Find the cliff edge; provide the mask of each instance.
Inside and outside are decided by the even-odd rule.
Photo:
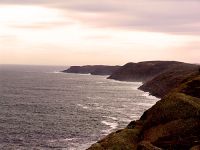
[[[159,74],[152,79],[148,81],[145,82],[139,89],[149,93],[157,97],[163,97],[172,90],[180,85],[185,79],[186,81],[188,77],[198,72],[198,66],[193,64],[181,63],[180,63],[170,67]]]
[[[144,112],[140,119],[136,121],[132,121],[126,128],[112,133],[107,136],[103,139],[92,145],[88,150],[160,150],[164,149],[177,150],[199,150],[200,148],[200,90],[200,73],[196,72],[188,76],[183,80],[181,84],[171,91],[166,95],[152,107],[148,110]]]
[[[108,78],[109,79],[113,79],[123,81],[132,81],[141,82],[145,82],[152,79],[156,76],[160,74],[166,70],[173,67],[174,66],[181,64],[182,64],[182,62],[172,61],[143,61],[145,62],[133,63],[128,63],[123,66],[111,74]]]

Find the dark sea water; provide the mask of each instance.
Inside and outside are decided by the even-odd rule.
[[[144,111],[151,107],[159,99],[147,95],[149,94],[136,89],[142,84],[140,83],[136,83],[120,82],[106,79],[106,76],[99,76],[59,73],[60,70],[66,69],[66,67],[31,66],[0,65],[0,149],[3,150],[30,150],[34,149],[43,150],[47,150],[51,149],[56,150],[82,150],[88,147],[93,143],[111,132],[124,127],[132,120],[138,119]]]

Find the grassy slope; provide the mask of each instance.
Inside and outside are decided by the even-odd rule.
[[[193,74],[195,75],[198,71],[198,67],[197,65],[182,63],[181,64],[171,67],[151,80],[143,84],[139,89],[149,92],[153,95],[161,98],[171,91],[172,90],[177,87],[183,82],[187,79]]]
[[[131,122],[127,127],[127,128],[116,132],[109,135],[102,140],[95,144],[91,146],[88,150],[127,150],[129,149],[148,150],[164,149],[185,150],[200,145],[200,99],[199,95],[200,91],[200,76],[197,72],[189,77],[188,75],[181,83],[177,88],[172,91],[161,100],[157,102],[154,106],[145,112],[140,119],[141,120]]]
[[[123,81],[136,81],[143,82],[151,79],[159,74],[175,65],[182,64],[181,62],[171,61],[145,61],[147,62],[132,63],[128,63],[123,66],[112,74],[109,78],[109,79],[113,79]]]

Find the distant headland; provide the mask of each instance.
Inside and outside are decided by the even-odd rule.
[[[84,66],[72,66],[68,69],[61,72],[70,73],[74,73],[85,74],[100,75],[110,75],[121,67],[122,66],[113,66],[97,65],[88,65]]]

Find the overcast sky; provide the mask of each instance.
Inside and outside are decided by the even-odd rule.
[[[125,0],[121,1],[115,0],[33,0],[0,0],[0,64],[26,64],[49,65],[73,65],[98,64],[121,65],[128,62],[134,62],[150,60],[175,60],[196,63],[200,63],[200,0]]]

